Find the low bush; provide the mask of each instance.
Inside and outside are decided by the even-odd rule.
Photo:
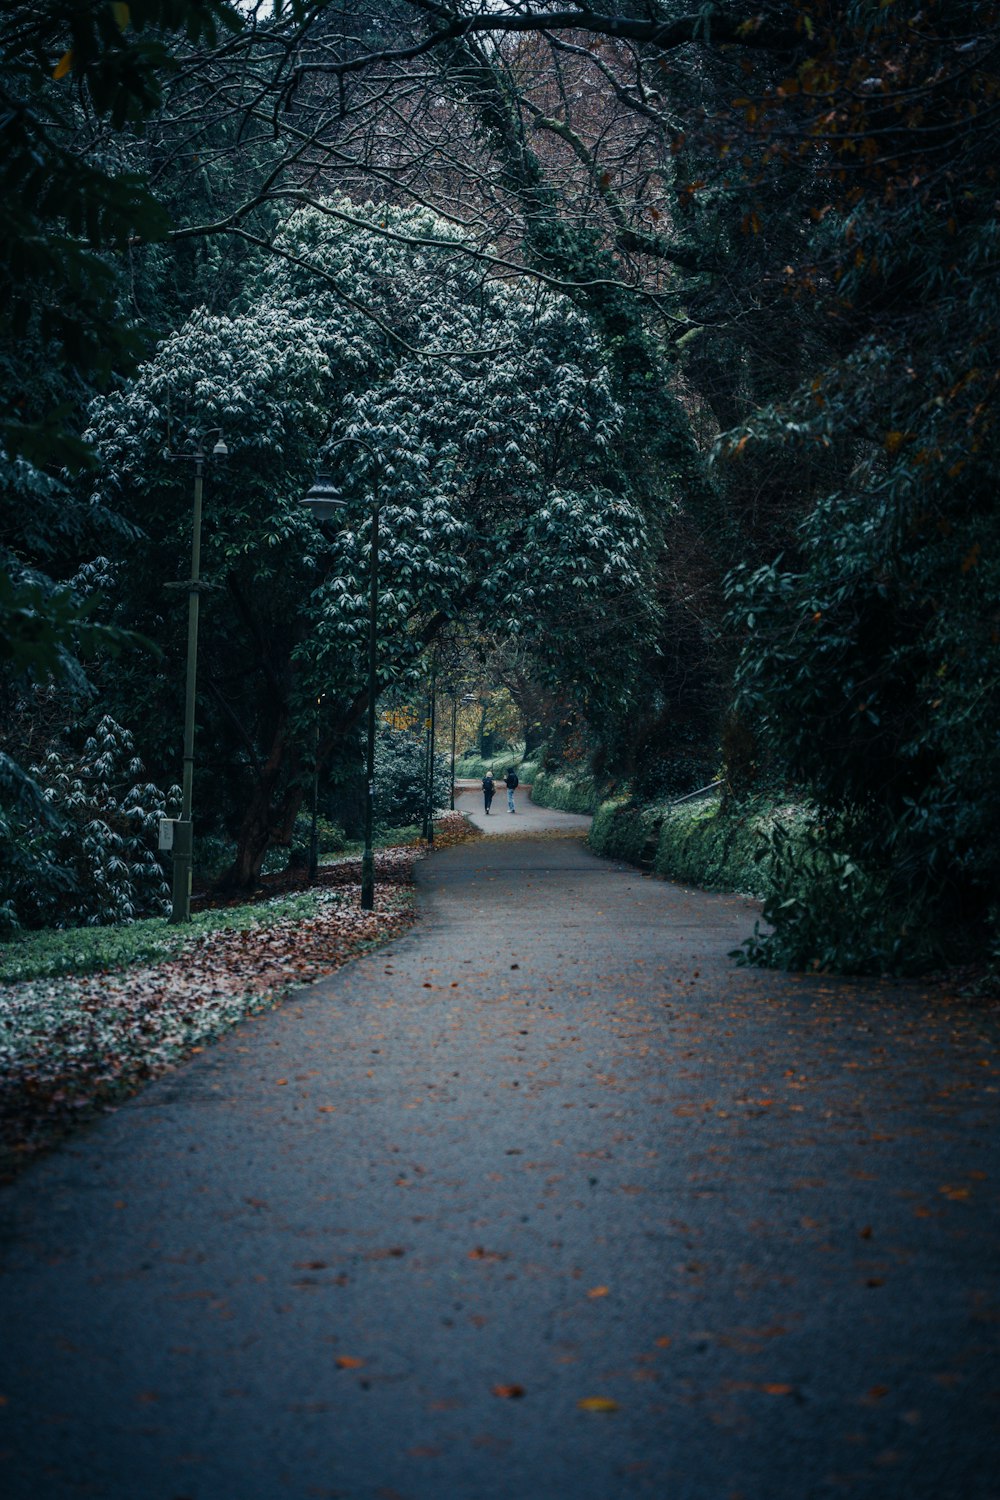
[[[752,802],[722,806],[712,798],[664,809],[654,863],[657,874],[712,890],[724,890],[761,898],[770,890],[769,870],[765,854],[768,831],[776,818],[793,824],[799,812],[794,807]]]
[[[407,825],[421,819],[424,810],[425,764],[425,743],[404,732],[383,728],[376,739],[374,820],[380,830]],[[433,798],[435,807],[448,806],[450,791],[450,761],[439,753],[434,756],[433,785]]]
[[[159,820],[176,809],[180,790],[165,792],[143,779],[143,766],[136,756],[131,732],[104,715],[79,750],[53,750],[30,769],[31,789],[24,783],[0,820],[0,833],[6,851],[0,859],[0,932],[54,925],[69,927],[123,922],[168,910],[170,893],[165,864],[157,850]]]
[[[538,770],[532,779],[532,800],[539,806],[580,814],[596,813],[600,800],[598,790],[593,778],[586,775],[574,777]]]
[[[850,831],[840,822],[823,818],[815,806],[758,799],[721,805],[713,799],[676,806],[609,801],[600,805],[588,841],[599,854],[651,865],[658,874],[681,883],[758,898],[763,902],[763,920],[734,956],[741,963],[755,966],[852,974],[913,974],[960,957],[961,933],[951,938],[924,923],[918,903],[852,857]]]
[[[775,819],[767,829],[759,859],[767,884],[762,916],[771,929],[762,933],[759,922],[735,956],[740,963],[763,967],[830,972],[851,975],[905,975],[923,972],[957,955],[948,952],[953,940],[926,924],[917,898],[903,896],[884,873],[865,868],[840,845],[848,843],[843,829],[822,821],[813,809],[804,809],[790,828]]]
[[[589,835],[589,843],[595,850],[603,855],[638,864],[646,862],[647,846],[656,836],[663,809],[650,805],[642,806],[621,800],[611,800],[602,803],[596,811]]]

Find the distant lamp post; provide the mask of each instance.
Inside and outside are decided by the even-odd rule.
[[[167,586],[186,589],[188,593],[188,624],[181,818],[174,822],[172,831],[173,869],[171,921],[178,924],[190,921],[193,843],[192,820],[197,658],[200,594],[203,587],[200,580],[200,560],[203,487],[205,467],[209,456],[204,449],[204,442],[213,435],[217,437],[210,456],[216,460],[228,457],[228,449],[222,437],[222,428],[214,428],[199,439],[197,449],[191,453],[168,453],[169,459],[194,462],[194,485],[191,572],[188,583]]]
[[[362,860],[361,908],[369,911],[374,908],[373,812],[375,779],[375,747],[377,680],[378,545],[379,541],[380,493],[380,471],[378,457],[373,447],[362,438],[346,437],[333,447],[354,443],[366,450],[371,463],[372,492],[369,585],[368,680],[366,767],[366,789],[364,819],[364,850]],[[321,472],[303,500],[320,529],[329,523],[347,506],[328,474]]]
[[[314,763],[313,768],[311,806],[311,820],[307,878],[308,884],[312,885],[316,883],[318,875],[318,800],[320,745],[321,741],[320,728],[320,712],[324,694],[319,694],[315,701]]]
[[[450,810],[455,811],[455,777],[457,730],[457,716],[459,701],[459,695],[456,687],[451,687],[452,705],[451,744],[451,775]],[[474,694],[466,693],[461,695],[461,703],[465,705],[474,703],[478,700]]]
[[[434,844],[434,826],[433,822],[436,721],[436,676],[437,666],[436,657],[432,656],[430,669],[426,753],[425,808],[422,835],[429,844]]]

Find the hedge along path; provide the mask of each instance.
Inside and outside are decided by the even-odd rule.
[[[163,960],[75,978],[67,976],[0,985],[0,1182],[11,1177],[17,1166],[99,1112],[108,1112],[151,1079],[200,1051],[236,1024],[273,1008],[293,989],[332,974],[341,965],[406,931],[415,918],[412,891],[414,864],[428,852],[426,844],[376,851],[376,905],[372,913],[360,910],[360,861],[353,859],[320,869],[320,885],[310,888],[317,906],[314,916],[269,918],[267,901],[261,904],[259,918],[241,929],[218,929],[194,938],[180,953]],[[460,815],[451,814],[435,826],[441,847],[475,835]],[[279,877],[268,889],[302,890],[302,885]]]

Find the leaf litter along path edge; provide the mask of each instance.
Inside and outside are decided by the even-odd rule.
[[[99,1113],[111,1111],[150,1080],[201,1050],[239,1022],[259,1015],[281,1003],[291,990],[330,975],[343,964],[403,934],[415,919],[412,891],[414,863],[428,852],[425,843],[376,851],[376,906],[371,914],[360,909],[360,859],[349,859],[320,869],[318,883],[311,888],[282,876],[265,885],[269,900],[306,889],[315,894],[319,909],[313,917],[280,919],[206,933],[169,959],[119,970],[0,985],[0,1184],[11,1179],[18,1167]],[[444,814],[436,823],[436,841],[442,848],[476,834],[458,814]]]
[[[363,957],[228,1036],[25,1175],[1,1196],[0,1485],[6,1500],[315,1500],[512,1500],[836,1500],[996,1500],[994,1430],[1000,1110],[996,1018],[930,991],[734,969],[725,956],[752,918],[744,902],[656,882],[567,840],[478,840],[417,865],[422,920],[396,944]]]

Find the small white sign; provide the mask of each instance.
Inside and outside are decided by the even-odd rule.
[[[172,851],[174,844],[174,819],[161,818],[159,822],[159,850],[163,852]]]

